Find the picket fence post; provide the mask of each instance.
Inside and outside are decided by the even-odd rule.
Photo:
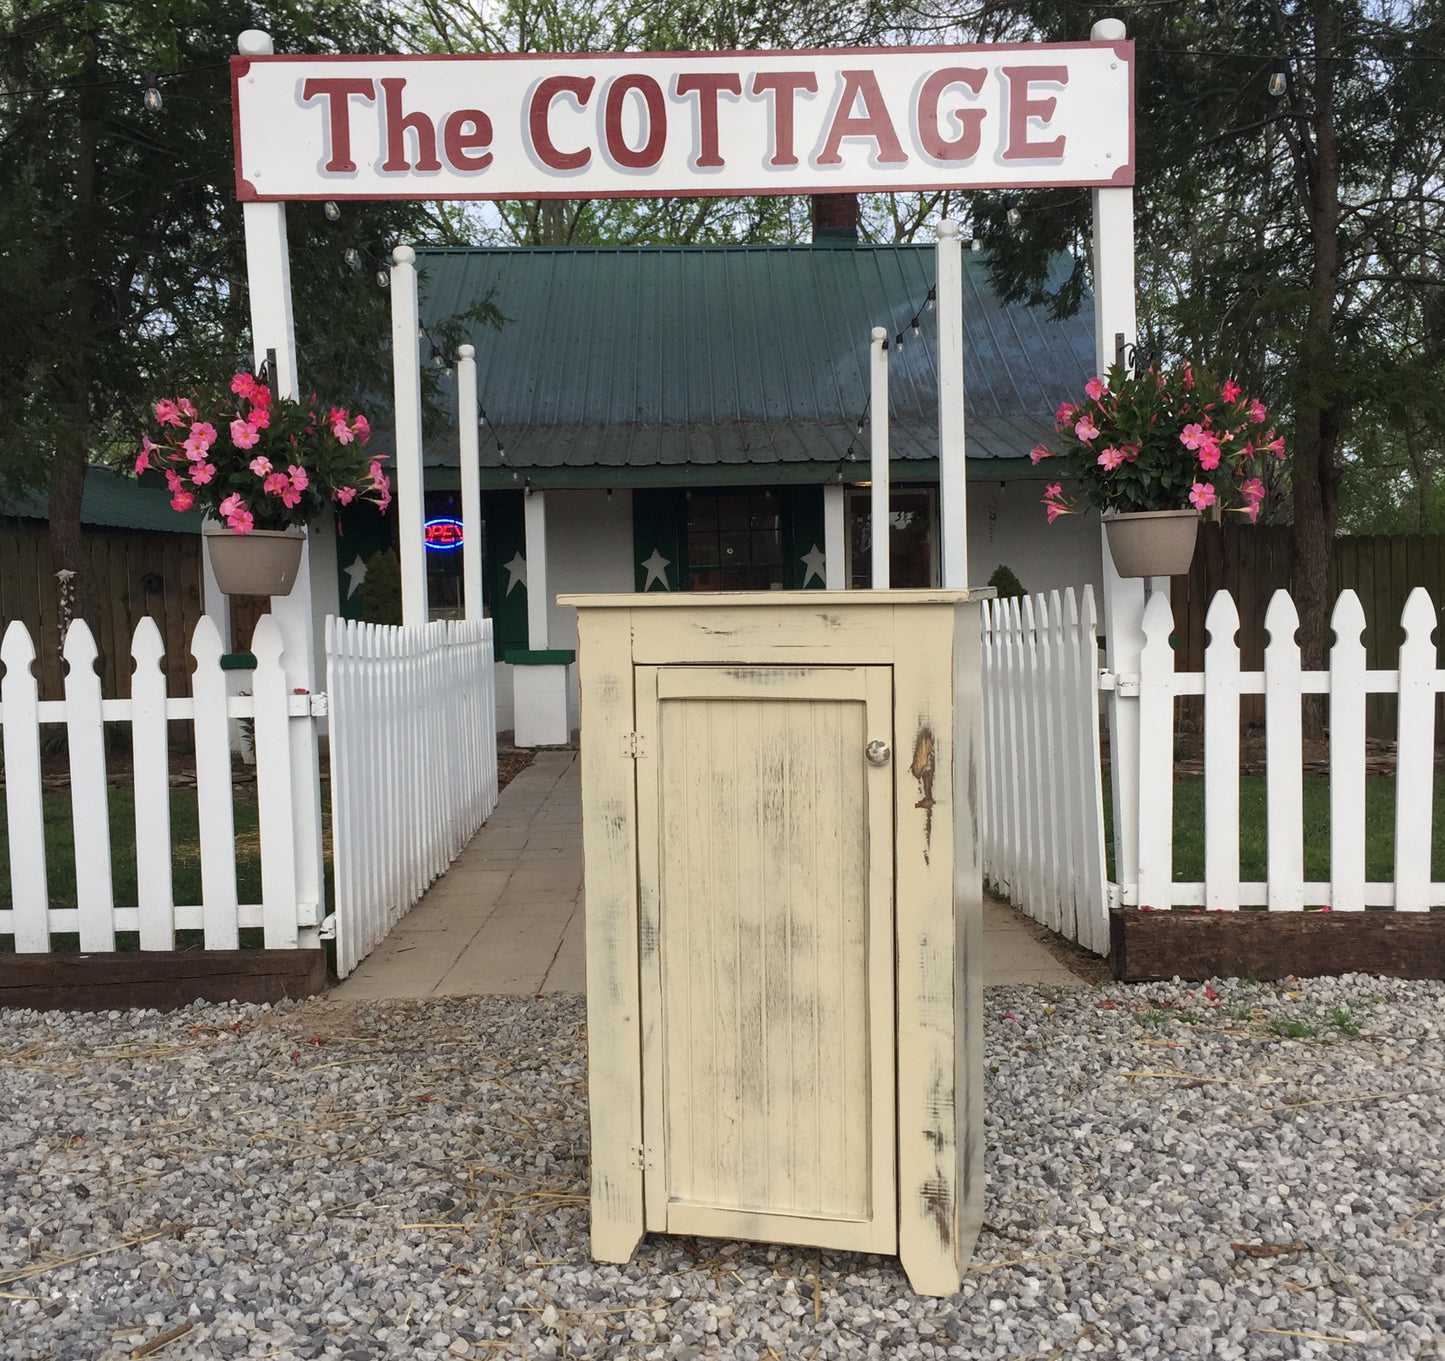
[[[1408,596],[1400,621],[1406,637],[1400,647],[1396,785],[1395,865],[1395,909],[1402,911],[1429,911],[1435,735],[1436,649],[1431,637],[1437,620],[1429,594],[1418,586]]]
[[[0,684],[0,702],[4,711],[3,742],[7,825],[15,948],[18,953],[48,950],[50,937],[41,773],[38,683],[32,667],[37,657],[32,640],[24,625],[17,620],[10,622],[0,643],[0,661],[5,667]]]
[[[165,644],[155,620],[146,615],[138,622],[132,643],[132,655],[137,665],[131,682],[131,724],[138,903],[140,920],[140,948],[144,950],[169,950],[175,945],[175,921],[173,892],[166,677],[163,670]]]
[[[1172,871],[1174,731],[1174,653],[1170,642],[1173,620],[1168,598],[1160,592],[1150,594],[1141,622],[1144,642],[1139,658],[1137,821],[1138,869],[1138,900],[1140,907],[1169,908],[1173,902]]]
[[[1330,620],[1336,640],[1330,652],[1330,784],[1331,908],[1337,911],[1361,911],[1365,910],[1366,852],[1366,687],[1367,653],[1362,639],[1366,622],[1361,602],[1352,590],[1341,592]]]
[[[1272,596],[1264,620],[1269,639],[1264,658],[1266,712],[1267,829],[1267,905],[1271,910],[1298,911],[1303,909],[1303,828],[1302,711],[1303,693],[1300,651],[1296,639],[1299,617],[1289,594],[1280,589]]]

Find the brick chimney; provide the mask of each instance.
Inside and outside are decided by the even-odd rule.
[[[811,196],[811,210],[814,246],[828,248],[850,247],[857,245],[859,237],[858,230],[859,211],[857,194],[819,194]]]

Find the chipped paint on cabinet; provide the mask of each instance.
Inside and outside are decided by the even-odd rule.
[[[978,604],[968,592],[809,593],[805,596],[570,597],[560,603],[579,605],[595,1256],[625,1260],[642,1229],[899,1254],[916,1290],[955,1293],[978,1230],[982,1199],[980,880],[977,844]]]

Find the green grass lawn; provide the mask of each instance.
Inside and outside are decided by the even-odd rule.
[[[201,903],[200,848],[196,790],[177,786],[170,791],[173,901],[178,904]],[[74,841],[69,793],[57,792],[43,795],[48,889],[51,908],[77,907]],[[108,790],[113,896],[116,905],[132,906],[137,902],[136,845],[134,798],[131,789],[113,787]],[[238,902],[261,902],[261,869],[258,807],[253,786],[248,796],[237,796],[233,805]],[[11,908],[9,846],[5,828],[4,792],[0,789],[0,909]],[[176,948],[202,948],[203,937],[199,929],[176,932]],[[78,951],[78,935],[68,933],[52,936],[53,947],[60,952]],[[263,942],[260,928],[245,928],[240,933],[242,947],[260,947]],[[139,948],[137,932],[120,932],[117,937],[118,950]],[[329,852],[325,864],[325,899],[328,911],[332,902]],[[323,829],[329,828],[329,789],[323,786]],[[0,933],[0,953],[13,952],[13,936]]]
[[[1176,776],[1174,791],[1173,879],[1177,882],[1201,882],[1204,878],[1204,776]],[[1366,780],[1366,880],[1388,882],[1394,878],[1395,781],[1390,775]],[[1266,781],[1264,776],[1240,776],[1240,879],[1261,882],[1267,878],[1267,841]],[[1325,881],[1330,878],[1329,777],[1309,774],[1303,780],[1304,873],[1306,880]],[[1445,880],[1445,792],[1437,781],[1433,815],[1432,880]],[[1114,877],[1110,780],[1104,781],[1107,854],[1110,878]]]

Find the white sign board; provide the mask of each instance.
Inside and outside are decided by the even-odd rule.
[[[799,51],[484,56],[232,57],[238,198],[244,201],[304,199],[496,199],[738,195],[1133,184],[1133,43],[1117,42]]]

